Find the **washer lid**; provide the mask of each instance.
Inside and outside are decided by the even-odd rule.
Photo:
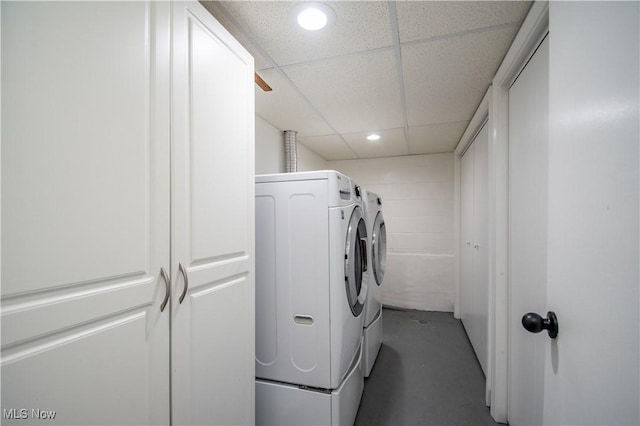
[[[366,281],[363,282],[363,275],[367,268],[367,231],[361,207],[356,206],[351,216],[348,227],[347,234],[345,254],[345,284],[348,302],[352,313],[357,317],[362,313],[367,294]]]

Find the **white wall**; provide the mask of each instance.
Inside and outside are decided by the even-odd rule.
[[[303,145],[298,142],[297,149],[297,170],[301,172],[303,171],[324,170],[328,169],[327,161]]]
[[[260,117],[256,115],[255,128],[256,128],[255,173],[258,174],[281,173],[285,171],[284,138],[283,131],[275,127]],[[327,169],[327,161],[304,146],[298,143],[297,150],[297,170],[302,171],[323,170]]]
[[[360,160],[328,161],[327,168],[337,170],[351,177],[361,186],[381,195],[388,236],[388,249],[387,266],[381,296],[383,304],[400,307],[424,310],[453,311],[454,295],[454,255],[453,244],[454,196],[454,153]]]
[[[284,140],[283,132],[272,125],[260,117],[256,115],[255,124],[255,173],[260,174],[279,173],[285,171]]]

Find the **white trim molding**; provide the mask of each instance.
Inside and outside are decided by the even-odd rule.
[[[491,97],[491,86],[489,86],[482,100],[478,106],[473,116],[461,138],[455,150],[456,159],[462,157],[475,138],[489,118],[489,105]]]

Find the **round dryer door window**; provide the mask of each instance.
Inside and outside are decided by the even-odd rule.
[[[382,212],[378,212],[374,224],[372,235],[372,266],[376,283],[381,286],[383,280],[386,263],[386,228]]]
[[[367,234],[366,225],[360,207],[356,207],[353,212],[350,219],[347,234],[345,258],[345,281],[347,297],[353,315],[358,317],[363,310],[366,297],[366,285],[363,286],[363,275],[367,268]]]

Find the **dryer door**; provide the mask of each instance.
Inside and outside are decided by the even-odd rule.
[[[348,301],[352,312],[355,317],[359,316],[363,310],[367,291],[366,282],[363,282],[363,275],[367,268],[367,231],[361,208],[358,205],[354,210],[350,219],[347,233],[345,259],[345,282]]]
[[[377,213],[372,232],[372,243],[371,247],[372,253],[372,266],[376,284],[380,286],[382,283],[384,275],[386,262],[386,228],[382,212],[381,211]]]

